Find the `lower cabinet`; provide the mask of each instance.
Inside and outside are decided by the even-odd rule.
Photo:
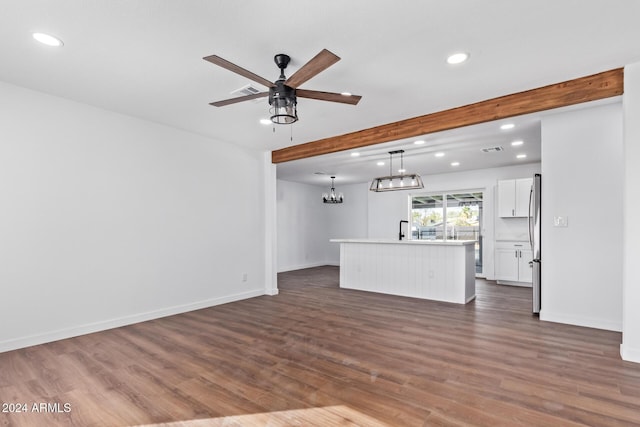
[[[528,242],[496,242],[495,249],[495,268],[494,275],[496,280],[501,281],[523,282],[532,283],[532,268],[529,263],[532,259],[532,252]]]

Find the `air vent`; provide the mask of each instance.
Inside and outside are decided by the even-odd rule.
[[[263,91],[255,87],[250,84],[247,85],[231,92],[232,95],[237,96],[251,95],[256,94],[261,92]]]
[[[486,153],[497,152],[504,151],[504,148],[500,146],[496,146],[498,147],[493,147],[483,148],[480,150]]]

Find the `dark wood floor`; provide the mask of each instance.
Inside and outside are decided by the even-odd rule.
[[[619,358],[620,333],[541,322],[529,314],[530,289],[508,287],[478,281],[478,298],[466,306],[339,289],[337,267],[322,267],[279,274],[280,296],[265,296],[80,337],[0,354],[0,402],[28,404],[28,413],[0,413],[0,425],[31,426],[124,426],[141,424],[187,426],[216,425],[401,425],[609,426],[640,425],[640,365],[624,362]],[[34,413],[33,403],[59,403],[62,413]],[[71,412],[65,413],[63,404],[69,403]]]

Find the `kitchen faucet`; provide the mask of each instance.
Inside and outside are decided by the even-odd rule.
[[[408,225],[408,221],[406,220],[400,220],[399,225],[399,240],[403,240],[403,237],[405,237],[405,235],[402,231],[402,223],[407,223]]]

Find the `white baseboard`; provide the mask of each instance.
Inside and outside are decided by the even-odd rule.
[[[317,262],[313,263],[309,263],[296,265],[292,266],[282,267],[278,269],[278,273],[281,273],[291,271],[299,270],[308,268],[319,267],[328,265],[332,265],[332,264],[325,262]]]
[[[173,315],[210,307],[218,305],[264,295],[265,291],[261,289],[196,302],[192,303],[174,306],[148,312],[102,321],[77,326],[33,335],[16,339],[5,340],[0,342],[0,353],[59,340],[65,339],[115,328]]]
[[[567,324],[598,329],[620,332],[622,331],[622,322],[591,318],[574,316],[547,312],[544,309],[540,311],[540,320],[545,321]]]
[[[521,282],[509,281],[497,280],[496,283],[502,285],[511,286],[532,288],[532,283],[528,282]]]
[[[623,360],[631,362],[640,363],[640,348],[631,348],[622,344],[620,346],[620,355]]]

